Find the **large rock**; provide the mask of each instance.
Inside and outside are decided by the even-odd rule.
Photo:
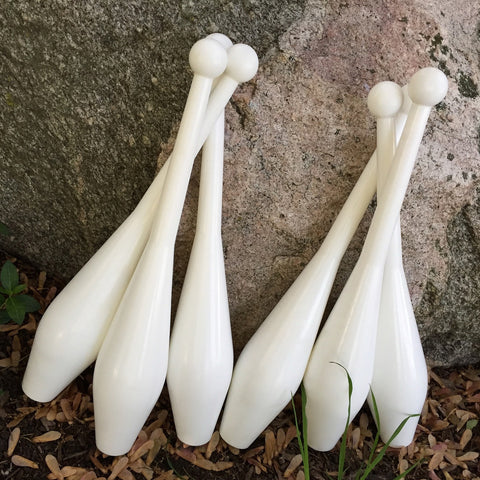
[[[317,250],[375,146],[375,127],[366,107],[367,92],[378,81],[388,79],[404,84],[419,67],[439,66],[449,77],[450,89],[446,100],[433,110],[402,212],[405,269],[429,363],[440,365],[480,362],[479,286],[480,236],[479,124],[478,6],[467,1],[323,2],[311,0],[301,9],[292,3],[250,4],[252,15],[230,3],[223,7],[237,14],[233,20],[223,12],[205,20],[218,7],[163,7],[171,15],[157,15],[149,2],[126,2],[127,7],[116,8],[114,2],[66,4],[60,12],[19,1],[0,13],[8,18],[2,34],[3,69],[9,69],[0,81],[6,83],[0,180],[4,195],[3,221],[10,224],[14,237],[8,246],[64,276],[71,276],[96,249],[135,204],[153,175],[152,159],[161,141],[160,167],[170,152],[189,79],[185,69],[188,46],[202,34],[218,29],[256,47],[263,56],[258,77],[238,91],[227,111],[223,234],[234,338],[237,353]],[[200,168],[195,165],[177,242],[174,296],[177,300],[194,232]],[[334,302],[354,264],[374,209],[372,204],[343,262],[331,297]],[[265,48],[284,29],[277,42]]]
[[[121,2],[110,0],[72,2],[68,0],[53,1],[16,0],[3,2],[0,12],[0,84],[2,103],[0,111],[0,186],[2,193],[2,209],[0,219],[10,227],[13,238],[0,240],[4,247],[67,278],[72,276],[98,248],[133,208],[153,178],[160,144],[168,138],[172,127],[180,118],[191,79],[187,53],[195,41],[209,33],[223,31],[236,41],[249,41],[261,55],[276,43],[277,38],[302,12],[304,1],[287,0],[260,2],[213,2],[132,0]]]

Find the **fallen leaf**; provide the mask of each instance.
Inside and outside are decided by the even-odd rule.
[[[284,429],[280,428],[279,428],[277,432],[277,452],[280,453],[282,452],[284,448],[285,438],[286,438]]]
[[[272,465],[272,460],[275,454],[276,448],[276,439],[274,434],[272,430],[268,430],[266,431],[265,440],[265,445],[264,462],[268,464],[268,465]]]
[[[470,429],[466,429],[463,433],[459,443],[462,450],[464,449],[471,439],[473,435],[472,430]]]
[[[470,451],[472,452],[467,452],[467,453],[459,457],[458,456],[458,460],[463,462],[476,460],[479,456],[479,454],[478,452],[474,452]]]
[[[7,368],[11,367],[12,362],[10,357],[6,358],[0,359],[0,368]]]
[[[212,454],[216,449],[219,443],[220,439],[220,435],[218,431],[215,431],[207,445],[205,456],[209,460]]]
[[[57,431],[51,431],[47,432],[39,436],[34,437],[32,440],[34,443],[44,443],[58,440],[61,436],[61,433]]]
[[[10,434],[8,442],[7,455],[8,457],[12,456],[15,449],[18,443],[20,436],[20,428],[16,427]]]
[[[60,406],[64,415],[66,420],[70,422],[74,421],[74,415],[69,400],[63,397],[60,401]]]
[[[294,472],[302,463],[302,458],[301,454],[298,454],[293,457],[284,473],[284,478],[287,478],[294,473]]]
[[[139,447],[133,454],[130,458],[130,462],[134,462],[139,458],[146,454],[154,445],[154,440],[150,439],[151,440],[148,440]]]
[[[286,433],[286,436],[284,444],[284,449],[286,449],[291,441],[297,437],[297,433],[296,428],[294,425],[291,425],[288,429]]]
[[[297,474],[296,476],[296,480],[305,480],[305,475],[303,471],[304,470],[300,470]]]
[[[39,468],[38,464],[22,456],[18,455],[13,455],[11,458],[12,463],[17,466],[22,467],[28,467],[33,469],[37,469]]]
[[[128,457],[124,456],[119,458],[117,462],[115,464],[109,477],[108,476],[108,480],[113,480],[117,477],[120,472],[126,468],[129,462],[129,461]]]
[[[135,478],[133,474],[127,469],[126,469],[119,473],[118,478],[122,480],[135,480]]]
[[[41,271],[38,276],[38,281],[37,285],[39,290],[43,289],[44,287],[47,276],[46,271]]]
[[[443,452],[436,452],[432,457],[429,463],[428,468],[430,470],[435,470],[440,464],[443,460],[444,457]]]
[[[242,458],[245,460],[254,456],[260,453],[264,450],[264,446],[260,446],[249,450],[242,455]]]
[[[49,454],[45,456],[45,462],[47,466],[50,470],[55,476],[58,480],[64,480],[64,477],[60,469],[57,459],[53,455]]]

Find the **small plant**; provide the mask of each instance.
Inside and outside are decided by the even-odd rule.
[[[410,418],[419,416],[419,414],[408,415],[399,425],[375,457],[375,452],[380,439],[380,419],[376,400],[372,390],[371,392],[372,400],[376,424],[377,424],[377,431],[366,465],[355,474],[355,480],[366,480],[369,475],[383,458],[392,441],[396,438]],[[353,391],[353,385],[352,380],[346,368],[335,362],[331,362],[338,365],[345,370],[347,377],[349,390],[348,405],[348,412],[345,430],[343,434],[340,448],[339,465],[337,480],[342,480],[345,472],[344,464],[346,455],[347,433],[350,422],[351,404],[351,399]],[[422,458],[402,473],[392,480],[399,480],[405,477],[411,471],[417,467],[422,462]]]
[[[377,432],[366,465],[355,473],[354,480],[366,480],[369,475],[383,458],[392,441],[396,438],[410,418],[419,416],[419,414],[408,415],[399,425],[391,436],[375,457],[375,452],[380,439],[380,419],[375,397],[372,391],[371,392],[375,419],[377,426]],[[307,399],[303,384],[301,384],[302,414],[302,430],[300,430],[297,417],[296,410],[292,394],[292,402],[298,443],[303,462],[305,479],[310,480],[308,449],[306,405]],[[347,446],[347,433],[350,422],[351,410],[351,401],[353,390],[353,382],[346,368],[335,362],[331,362],[336,364],[345,370],[347,376],[348,386],[348,405],[346,425],[342,436],[339,455],[339,459],[337,480],[343,480],[345,473],[345,462]],[[395,477],[393,480],[400,480],[417,467],[424,459],[420,459],[401,474]],[[328,479],[333,480],[328,474]]]
[[[0,272],[0,324],[5,324],[11,320],[20,325],[24,320],[26,313],[37,311],[41,306],[35,299],[28,295],[21,293],[26,290],[27,286],[19,282],[19,276],[15,265],[10,261],[6,261]]]

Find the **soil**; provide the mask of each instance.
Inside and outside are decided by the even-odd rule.
[[[107,457],[97,450],[95,445],[92,385],[93,368],[89,368],[51,403],[43,404],[32,401],[22,393],[21,382],[38,321],[43,311],[62,287],[62,283],[13,258],[20,272],[22,281],[28,285],[28,292],[42,304],[41,312],[29,315],[21,326],[13,324],[0,325],[0,426],[0,477],[7,480],[58,479],[76,480],[115,479],[127,480],[212,479],[252,480],[277,479],[301,480],[305,478],[297,440],[292,405],[288,406],[248,450],[240,451],[227,445],[216,431],[208,444],[194,448],[180,443],[176,437],[168,396],[165,390],[129,453],[120,457]],[[480,412],[480,364],[452,369],[431,369],[428,395],[414,440],[410,446],[399,449],[389,448],[385,456],[368,477],[373,480],[391,480],[419,461],[419,465],[405,477],[412,480],[463,479],[480,480],[480,427],[477,422]],[[345,479],[355,478],[355,473],[365,465],[373,445],[376,429],[371,414],[365,408],[354,420],[348,430]],[[319,480],[338,477],[340,443],[332,451],[325,453],[309,450],[310,478]],[[297,412],[301,411],[301,399],[298,393],[295,398]],[[8,255],[1,253],[0,258],[2,265]],[[375,452],[383,448],[380,442]]]

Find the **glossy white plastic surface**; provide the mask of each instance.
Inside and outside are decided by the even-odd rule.
[[[326,451],[333,448],[345,429],[348,409],[348,385],[346,373],[341,366],[348,370],[353,382],[353,391],[351,401],[351,420],[357,414],[367,397],[373,373],[378,318],[383,278],[383,271],[392,234],[397,222],[403,200],[433,101],[441,101],[446,93],[448,83],[442,71],[429,68],[427,73],[420,71],[412,77],[409,87],[409,93],[412,99],[412,93],[418,103],[411,106],[403,133],[400,139],[391,168],[385,182],[382,202],[378,204],[360,257],[315,344],[305,374],[304,381],[307,397],[306,412],[308,420],[308,445],[317,450]],[[424,82],[436,86],[432,89],[424,89]]]
[[[149,236],[154,215],[161,195],[166,174],[170,163],[170,158],[162,168],[136,208],[124,222],[76,275],[54,300],[45,313],[38,327],[22,385],[24,392],[32,399],[42,402],[51,401],[75,378],[95,360],[109,325],[124,293]],[[246,45],[238,44],[229,49],[227,71],[221,77],[209,100],[201,134],[196,144],[195,153],[199,151],[208,134],[240,81],[245,78],[245,73],[255,71],[258,61],[255,52]],[[245,69],[238,75],[239,58]]]
[[[190,53],[190,63],[194,76],[152,227],[150,236],[100,349],[94,372],[93,391],[97,448],[108,455],[121,455],[128,451],[160,395],[166,377],[170,326],[171,288],[173,265],[174,244],[195,153],[195,145],[204,118],[213,78],[224,72],[227,62],[226,49],[213,39],[202,39],[193,46]]]
[[[388,441],[402,421],[410,414],[420,414],[426,397],[428,383],[427,368],[411,302],[403,267],[400,223],[398,220],[391,239],[385,264],[377,334],[377,341],[371,390],[374,394],[379,415],[381,437],[384,442]],[[394,88],[389,82],[382,82],[374,87],[369,94],[369,106],[373,115],[377,116],[377,201],[381,203],[383,199],[382,185],[388,173],[395,150],[395,130],[392,119],[383,114],[387,113],[370,105],[372,97],[376,97],[381,107],[390,104]],[[400,432],[390,444],[393,447],[407,446],[412,442],[419,417],[412,417],[405,425]],[[374,410],[372,397],[369,393],[368,400],[372,414]],[[398,117],[406,116],[399,113]]]
[[[230,444],[238,448],[247,448],[291,400],[291,395],[297,391],[305,371],[307,364],[338,267],[345,251],[375,191],[376,185],[376,154],[374,153],[369,161],[323,242],[322,246],[252,337],[244,348],[235,366],[220,429],[221,436]],[[404,121],[398,125],[397,131],[403,130]]]
[[[197,223],[195,236],[171,336],[167,383],[177,435],[182,442],[189,445],[202,445],[210,440],[230,383],[233,366],[233,352],[221,233],[222,201],[224,119],[221,115],[203,148]]]

